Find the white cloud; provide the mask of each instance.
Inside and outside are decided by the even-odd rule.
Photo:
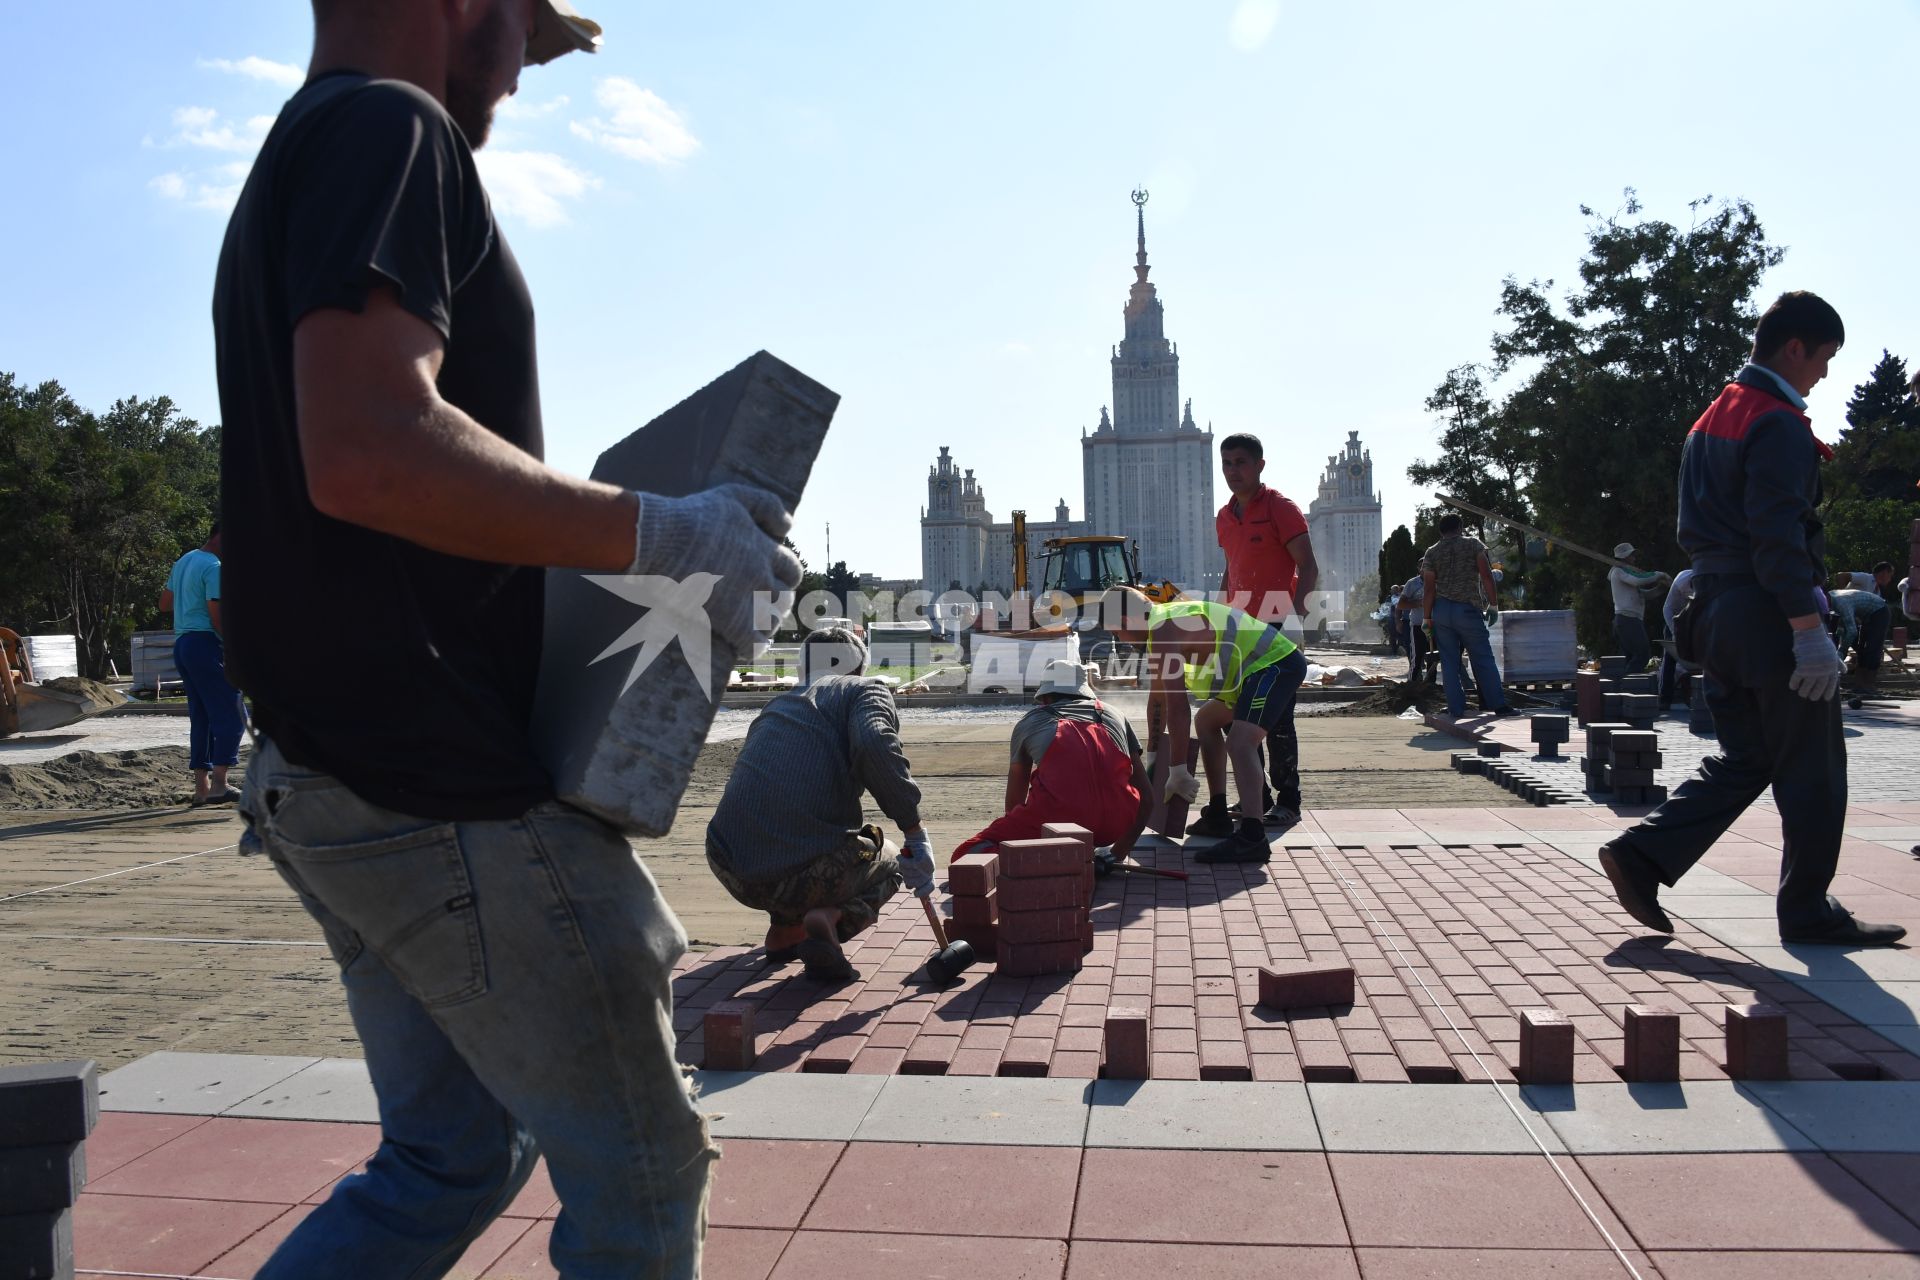
[[[216,58],[199,60],[199,67],[263,81],[285,88],[298,88],[305,80],[306,74],[303,68],[250,55],[236,61]]]
[[[194,172],[176,171],[161,174],[150,180],[148,187],[163,198],[194,208],[223,213],[229,212],[237,200],[251,167],[251,162],[233,162]]]
[[[1229,34],[1231,43],[1243,52],[1254,52],[1264,46],[1273,33],[1280,15],[1280,0],[1239,0],[1230,21]]]
[[[257,151],[276,118],[271,115],[253,116],[239,124],[221,119],[217,111],[206,107],[181,107],[173,111],[172,120],[175,131],[163,145],[170,147],[187,147],[250,154]]]
[[[522,102],[516,97],[509,97],[501,100],[495,113],[502,119],[526,120],[548,116],[568,105],[570,100],[567,96],[561,95],[545,102],[538,103]]]
[[[577,200],[601,184],[598,178],[551,152],[516,151],[488,148],[476,153],[476,159],[497,214],[521,220],[536,229],[565,225],[569,220],[563,201]]]
[[[694,155],[701,146],[679,113],[656,94],[622,77],[603,78],[596,90],[596,100],[610,118],[571,122],[570,131],[577,136],[637,161],[665,165],[678,163]]]

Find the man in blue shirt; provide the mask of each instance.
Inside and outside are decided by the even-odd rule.
[[[174,662],[187,692],[190,724],[190,764],[195,780],[194,806],[235,803],[240,794],[227,786],[227,772],[236,762],[245,719],[239,692],[227,681],[221,635],[220,526],[215,522],[204,545],[178,558],[158,602],[162,611],[171,611],[175,633]]]

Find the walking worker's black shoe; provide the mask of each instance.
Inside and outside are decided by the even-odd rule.
[[[1242,822],[1230,837],[1194,854],[1196,861],[1211,863],[1267,863],[1271,857],[1271,848],[1261,823],[1255,819]]]
[[[1230,815],[1224,797],[1217,796],[1210,799],[1202,809],[1197,819],[1188,826],[1187,834],[1191,836],[1224,837],[1232,835],[1235,829],[1234,818]]]
[[[1599,851],[1599,862],[1613,886],[1618,904],[1638,922],[1657,932],[1671,934],[1673,930],[1672,922],[1658,904],[1657,895],[1660,882],[1654,867],[1646,857],[1620,839],[1603,845]]]
[[[1782,931],[1781,938],[1785,943],[1823,945],[1884,946],[1896,944],[1906,936],[1906,927],[1895,924],[1876,924],[1858,920],[1845,910],[1839,910],[1828,924],[1812,930]]]

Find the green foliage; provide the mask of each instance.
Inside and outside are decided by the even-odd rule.
[[[1407,473],[1415,483],[1532,524],[1524,493],[1536,467],[1524,426],[1489,402],[1478,366],[1470,364],[1452,369],[1425,403],[1427,411],[1439,416],[1441,455],[1433,462],[1415,461]]]
[[[1534,515],[1511,514],[1566,539],[1603,551],[1624,538],[1642,549],[1640,563],[1652,568],[1677,565],[1675,474],[1688,428],[1746,360],[1757,315],[1752,299],[1763,272],[1781,260],[1747,201],[1695,200],[1686,228],[1645,216],[1630,189],[1620,214],[1603,218],[1582,207],[1589,222],[1579,285],[1555,305],[1552,281],[1504,282],[1498,311],[1507,325],[1492,337],[1490,376],[1517,379],[1496,403],[1471,367],[1450,371],[1427,403],[1442,416],[1442,447],[1478,450],[1484,455],[1460,461],[1445,456],[1412,475],[1419,482],[1512,486],[1512,501]],[[1583,642],[1602,648],[1612,620],[1604,566],[1557,551],[1532,568],[1527,603],[1572,602]]]
[[[1418,572],[1420,553],[1407,526],[1399,525],[1386,539],[1378,555],[1378,574],[1383,600],[1392,587],[1404,584]]]
[[[218,504],[219,431],[180,417],[168,398],[120,400],[100,416],[81,408],[54,382],[23,388],[12,374],[0,373],[0,511],[6,512],[7,552],[0,560],[0,622],[17,630],[76,633],[82,673],[97,678],[107,675],[111,656],[124,653],[133,630],[171,626],[157,611],[157,598],[175,558],[203,541]]]
[[[1847,405],[1847,424],[1835,448],[1835,457],[1825,469],[1826,502],[1822,511],[1827,527],[1829,569],[1834,570],[1866,570],[1880,560],[1892,561],[1902,576],[1906,573],[1909,537],[1913,521],[1920,518],[1920,491],[1914,487],[1920,476],[1920,406],[1907,391],[1907,368],[1903,361],[1885,350],[1866,380],[1856,387]]]

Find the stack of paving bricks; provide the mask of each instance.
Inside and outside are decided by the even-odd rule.
[[[1649,728],[1659,716],[1658,677],[1652,674],[1627,672],[1625,656],[1609,655],[1599,658],[1597,672],[1576,675],[1576,715],[1582,726],[1597,722],[1625,722],[1635,728]]]
[[[1663,763],[1656,731],[1642,729],[1624,730],[1615,729],[1608,736],[1607,778],[1617,802],[1623,804],[1661,804],[1667,799],[1667,787],[1655,783],[1656,771]]]
[[[981,961],[991,960],[997,953],[999,933],[998,894],[997,886],[999,863],[998,854],[977,854],[952,860],[949,866],[948,883],[951,905],[951,917],[946,926],[949,939],[967,941]]]
[[[83,1143],[99,1119],[96,1063],[85,1061],[0,1068],[0,1280],[56,1280],[74,1275],[73,1207],[86,1180]]]
[[[1091,848],[1085,840],[1071,836],[1001,842],[996,859],[997,936],[994,955],[999,973],[1017,977],[1077,971],[1092,944],[1091,905],[1094,877]]]
[[[1534,776],[1524,765],[1506,760],[1496,744],[1485,744],[1475,752],[1454,753],[1451,758],[1453,766],[1459,772],[1482,776],[1536,806],[1574,803],[1583,799],[1578,793],[1551,781]]]
[[[1560,748],[1570,741],[1571,727],[1570,717],[1563,714],[1542,714],[1530,717],[1530,739],[1538,748],[1538,755],[1551,759],[1559,758]]]

